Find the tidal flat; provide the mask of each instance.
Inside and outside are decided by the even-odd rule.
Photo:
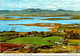
[[[18,18],[18,19],[7,17],[0,17],[0,20],[17,20],[28,19],[34,19],[32,18]]]

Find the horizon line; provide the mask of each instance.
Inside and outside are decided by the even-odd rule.
[[[1,9],[1,10],[9,10],[9,11],[22,11],[22,10],[27,10],[27,9],[40,9],[40,10],[51,10],[51,11],[56,11],[59,10],[59,9],[56,9],[56,10],[51,10],[51,9],[41,9],[41,8],[27,8],[27,9],[16,10],[14,9],[14,10],[9,10],[9,9]],[[68,10],[68,11],[80,11],[80,10]],[[62,10],[64,10],[67,11],[67,10],[63,9]],[[61,9],[61,8],[60,9]]]

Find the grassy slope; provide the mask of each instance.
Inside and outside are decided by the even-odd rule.
[[[56,41],[60,41],[60,38],[64,38],[65,37],[54,36],[50,37],[44,38],[45,40],[49,40],[53,43]]]
[[[55,41],[61,41],[59,39],[63,37],[59,37],[55,36],[56,37],[48,37],[44,38],[36,37],[26,37],[18,38],[10,40],[5,41],[8,43],[9,43],[22,44],[53,44],[55,39]],[[49,39],[51,42],[48,42]]]
[[[59,39],[64,37],[55,36],[43,38],[38,37],[34,36],[36,37],[23,37],[17,38],[10,40],[8,40],[8,37],[3,37],[1,38],[0,36],[0,41],[6,40],[7,39],[6,43],[7,42],[8,43],[21,44],[54,44],[55,41],[59,41],[61,40]],[[80,45],[80,43],[74,42],[68,42],[71,44],[76,44]],[[50,41],[52,42],[47,42]]]
[[[69,44],[76,44],[80,45],[80,39],[69,39],[68,42],[69,40]]]
[[[16,37],[12,36],[14,37],[10,37],[4,36],[5,37],[0,37],[0,42],[3,42],[9,39],[12,39]],[[0,33],[0,35],[9,35],[10,34],[11,35],[16,34],[18,33],[12,32],[3,32],[5,33]]]
[[[2,42],[9,39],[9,37],[0,37],[0,42]]]
[[[80,43],[74,42],[69,42],[69,44],[75,44],[80,45]]]
[[[11,39],[15,39],[17,37],[0,37],[0,42],[4,42]]]

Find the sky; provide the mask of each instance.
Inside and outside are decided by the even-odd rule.
[[[80,11],[80,0],[0,0],[0,10],[22,10],[32,8],[38,9],[36,8],[44,9],[55,10],[59,9],[70,10]]]

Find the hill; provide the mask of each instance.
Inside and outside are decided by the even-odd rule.
[[[57,15],[70,14],[80,14],[80,11],[76,11],[68,10],[60,9],[53,11],[55,10],[48,10],[44,9],[46,10],[39,9],[29,8],[30,9],[25,9],[20,11],[14,10],[15,11],[4,10],[0,10],[0,14],[4,14],[9,15],[7,14],[12,15],[52,15],[53,14],[54,15],[59,14]]]

